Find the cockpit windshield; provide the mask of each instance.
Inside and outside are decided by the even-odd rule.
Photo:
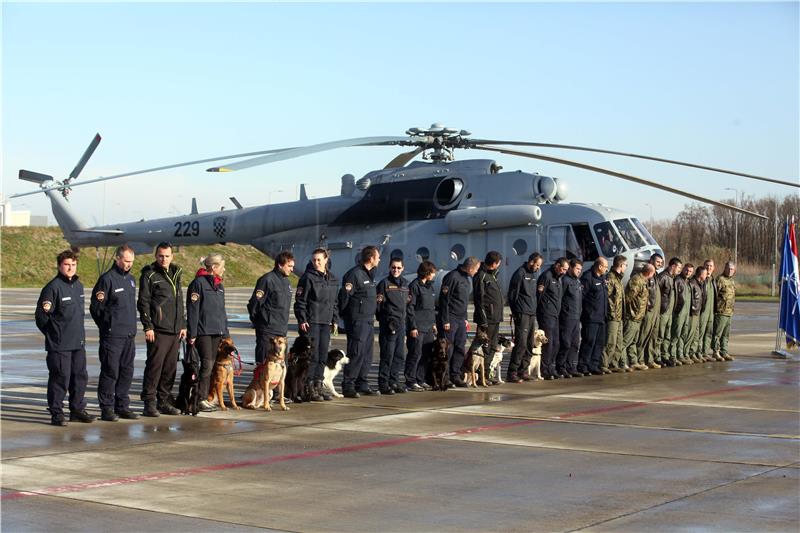
[[[645,242],[636,230],[634,226],[629,219],[618,219],[613,221],[620,234],[630,248],[638,248],[646,246]]]
[[[601,253],[606,257],[613,257],[623,252],[626,248],[623,242],[613,228],[611,223],[606,221],[594,225],[594,230]]]
[[[641,234],[645,239],[649,245],[656,245],[657,243],[654,238],[640,221],[640,220],[636,218],[631,218],[634,224]]]

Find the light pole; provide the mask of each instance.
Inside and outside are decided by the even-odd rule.
[[[649,207],[650,217],[649,222],[650,228],[649,228],[652,233],[653,229],[654,222],[653,215],[653,208],[652,204],[647,203],[643,204],[648,207]]]
[[[738,213],[734,211],[733,215],[734,221],[734,263],[738,263]],[[735,192],[735,206],[739,208],[739,190],[735,188],[726,188],[723,190],[729,190]]]

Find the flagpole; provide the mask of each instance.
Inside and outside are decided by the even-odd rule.
[[[787,359],[793,356],[786,344],[788,336],[795,341],[798,337],[798,324],[790,320],[792,315],[798,311],[797,302],[799,285],[797,281],[797,270],[798,266],[797,255],[797,243],[795,235],[795,217],[787,215],[781,257],[781,262],[779,291],[780,299],[775,349],[772,354],[783,359]],[[787,306],[791,306],[790,318],[784,317]]]

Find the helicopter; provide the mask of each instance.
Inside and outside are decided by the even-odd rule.
[[[38,184],[41,188],[12,197],[43,193],[49,197],[55,218],[72,248],[129,245],[138,253],[150,253],[158,242],[167,241],[175,245],[246,243],[272,257],[285,249],[294,253],[298,275],[316,248],[328,249],[332,272],[340,277],[355,264],[363,246],[378,245],[383,257],[403,259],[408,277],[420,262],[430,260],[438,267],[437,281],[469,256],[483,257],[490,250],[500,251],[508,268],[500,269],[499,281],[506,290],[512,273],[534,250],[541,253],[546,265],[561,257],[580,259],[586,268],[599,257],[625,256],[628,260],[626,279],[655,253],[665,253],[640,220],[622,210],[598,204],[566,203],[568,188],[563,179],[518,170],[505,172],[495,159],[455,159],[455,151],[472,149],[550,162],[596,172],[659,189],[747,215],[766,219],[764,215],[628,174],[575,161],[517,149],[527,147],[603,153],[701,169],[800,188],[800,184],[708,166],[619,151],[559,144],[472,138],[472,133],[434,123],[428,128],[409,128],[404,136],[361,137],[312,145],[221,156],[134,171],[74,183],[101,141],[97,133],[69,176],[61,182],[49,175],[20,169],[18,178]],[[358,180],[351,174],[342,175],[340,195],[310,200],[302,183],[298,201],[247,207],[230,197],[237,209],[199,213],[194,198],[190,214],[88,228],[68,204],[68,195],[75,186],[204,163],[241,159],[235,162],[206,169],[210,172],[230,172],[334,149],[355,146],[394,146],[414,148],[395,157],[384,168],[370,171]],[[376,276],[388,274],[388,261],[382,261]]]

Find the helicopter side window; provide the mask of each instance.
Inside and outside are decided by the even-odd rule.
[[[430,256],[430,252],[428,248],[426,247],[420,247],[416,252],[416,257],[417,261],[421,263],[423,261],[428,260]]]
[[[640,221],[640,220],[636,218],[631,218],[634,224],[641,234],[645,239],[649,245],[658,245],[655,239]]]
[[[594,229],[598,244],[602,254],[606,257],[612,258],[617,255],[625,251],[625,245],[613,228],[610,222],[603,222],[594,225]]]
[[[399,259],[401,262],[404,258],[404,255],[401,249],[395,249],[391,251],[390,256],[390,260],[392,260]]]
[[[583,260],[582,252],[574,233],[571,225],[560,225],[558,226],[549,226],[548,231],[547,249],[549,258],[552,262],[561,257],[565,257],[570,260],[575,258]]]
[[[618,219],[613,221],[620,234],[630,248],[638,248],[643,247],[647,244],[638,233],[632,223],[627,219]]]
[[[461,244],[456,244],[451,248],[450,254],[450,258],[456,261],[461,261],[465,257],[466,253],[465,247]]]
[[[523,239],[517,239],[512,246],[513,251],[515,255],[519,256],[523,254],[527,251],[528,245],[527,247],[527,242]]]
[[[579,252],[577,255],[585,262],[597,260],[598,256],[598,252],[588,224],[573,224],[572,227]]]

